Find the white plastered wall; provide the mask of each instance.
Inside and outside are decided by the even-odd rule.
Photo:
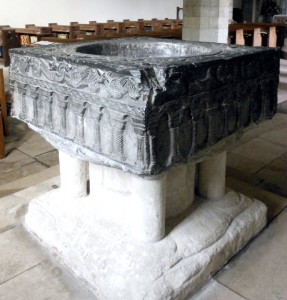
[[[38,26],[47,26],[48,23],[55,22],[59,24],[69,24],[70,21],[77,21],[81,23],[87,23],[91,20],[95,20],[99,22],[106,22],[109,18],[119,22],[125,19],[136,20],[139,18],[149,19],[154,18],[162,19],[166,18],[176,18],[176,6],[183,7],[183,0],[122,0],[84,0],[80,1],[76,0],[43,0],[39,1],[33,0],[14,0],[12,1],[5,1],[5,5],[1,5],[0,25],[9,25],[15,27],[22,27],[26,24],[35,24]]]

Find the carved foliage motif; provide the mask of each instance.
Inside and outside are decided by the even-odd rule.
[[[42,78],[58,84],[66,85],[73,88],[80,89],[86,89],[90,92],[95,93],[106,91],[109,96],[117,99],[122,97],[126,94],[135,100],[140,99],[142,88],[140,84],[141,82],[140,77],[134,76],[120,76],[110,71],[104,71],[100,69],[90,68],[87,66],[79,66],[71,64],[65,61],[58,61],[55,59],[49,60],[27,56],[20,56],[12,55],[11,59],[12,61],[11,76],[14,77],[18,74],[27,76],[37,79]]]

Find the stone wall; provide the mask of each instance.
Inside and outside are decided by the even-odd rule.
[[[206,1],[188,0],[184,0],[183,23],[183,39],[186,40],[195,41],[212,42],[227,43],[228,37],[228,26],[229,22],[232,18],[233,0],[220,0]]]

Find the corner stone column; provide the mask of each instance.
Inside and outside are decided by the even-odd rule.
[[[225,187],[226,165],[226,151],[216,155],[200,163],[199,164],[199,195],[207,199],[218,200],[225,195]]]
[[[229,21],[232,17],[233,0],[215,0],[209,1],[187,0],[183,0],[183,40],[196,41],[208,42],[227,43],[228,37],[228,27]]]
[[[61,184],[61,189],[64,194],[70,197],[85,197],[87,194],[87,190],[88,168],[88,163],[79,159],[73,157],[61,151],[59,151],[60,174]]]
[[[194,200],[195,175],[195,163],[187,163],[181,165],[175,166],[171,168],[167,171],[167,183],[166,206],[166,218],[174,217],[184,212],[187,208],[191,206]]]
[[[142,177],[135,175],[132,176],[132,181],[131,181],[133,200],[131,210],[132,211],[131,220],[132,226],[131,233],[134,240],[145,242],[156,242],[161,240],[165,234],[165,221],[166,199],[166,174],[164,174],[151,177]]]

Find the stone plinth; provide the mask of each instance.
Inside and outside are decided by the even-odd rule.
[[[70,199],[58,189],[33,200],[29,207],[29,212],[26,218],[26,227],[39,238],[43,245],[54,254],[79,278],[86,284],[99,299],[139,300],[184,299],[199,288],[213,274],[219,269],[255,235],[266,225],[266,207],[260,202],[246,197],[235,192],[230,192],[218,201],[197,198],[194,204],[194,209],[176,219],[172,219],[168,224],[168,235],[158,243],[136,243],[130,240],[126,234],[130,227],[127,210],[132,208],[133,204],[122,195],[115,198],[111,193],[100,194],[98,199],[91,197],[76,199]]]
[[[124,39],[81,44],[53,46],[42,49],[11,49],[10,85],[13,92],[13,115],[27,123],[60,150],[61,189],[46,194],[32,201],[26,219],[26,227],[101,299],[183,299],[198,288],[232,256],[266,225],[266,207],[258,201],[233,192],[225,193],[225,176],[226,150],[238,137],[243,128],[272,117],[276,111],[279,64],[279,52],[275,49],[241,47],[219,44],[150,39]],[[201,197],[195,197],[195,189]]]

